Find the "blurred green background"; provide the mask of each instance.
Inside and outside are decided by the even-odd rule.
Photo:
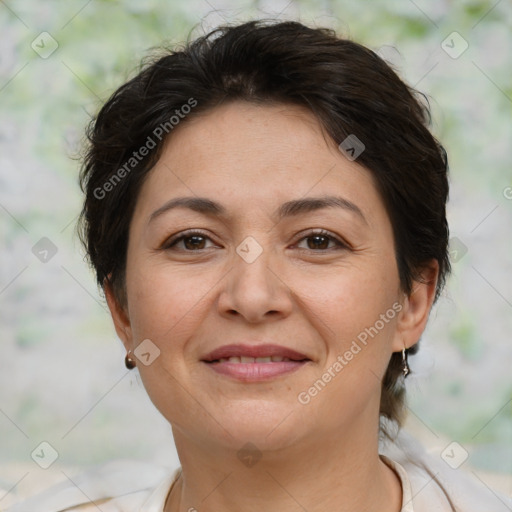
[[[433,132],[444,143],[450,158],[451,192],[449,207],[453,274],[429,322],[419,354],[410,360],[415,373],[409,381],[409,428],[437,457],[451,441],[457,441],[470,453],[465,467],[476,472],[482,481],[512,495],[512,342],[512,209],[511,104],[512,7],[508,1],[388,0],[365,1],[331,0],[257,1],[205,0],[175,1],[12,1],[0,1],[0,239],[1,243],[0,278],[0,508],[62,477],[61,469],[73,469],[119,457],[133,457],[177,465],[170,428],[152,407],[135,372],[128,374],[123,365],[124,353],[73,231],[82,198],[77,183],[78,164],[76,158],[88,120],[116,88],[135,73],[140,60],[152,47],[183,42],[220,24],[264,17],[297,20],[316,26],[328,26],[380,53],[408,83],[429,95],[433,113]],[[47,471],[34,464],[30,454],[44,440],[57,450],[58,460]],[[50,251],[42,257],[39,248]]]

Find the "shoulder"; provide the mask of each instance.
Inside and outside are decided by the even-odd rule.
[[[394,443],[388,444],[382,452],[386,457],[396,464],[402,480],[410,487],[411,510],[415,512],[450,512],[454,511],[479,512],[486,510],[497,512],[510,512],[512,508],[512,499],[495,491],[475,476],[471,475],[461,467],[454,469],[447,464],[440,456],[436,458],[428,454],[418,442],[408,434],[401,432]]]
[[[102,510],[102,512],[133,512],[143,510],[161,512],[165,498],[170,487],[179,474],[180,468],[171,469],[161,466],[130,460],[117,460],[90,469],[76,476],[65,475],[66,480],[7,509],[6,512],[54,512],[75,511],[85,512]],[[158,508],[161,502],[162,507]]]

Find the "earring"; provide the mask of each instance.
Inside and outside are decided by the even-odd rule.
[[[126,354],[125,359],[125,365],[128,370],[131,370],[135,368],[136,366],[136,362],[131,356],[131,351],[130,351]]]
[[[404,347],[402,350],[402,368],[403,376],[405,379],[410,372],[410,369],[408,363],[408,358],[407,349]]]

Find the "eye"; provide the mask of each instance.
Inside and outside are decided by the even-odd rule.
[[[312,250],[316,252],[320,252],[338,248],[339,249],[344,249],[348,248],[346,244],[342,242],[336,237],[327,231],[323,230],[319,230],[317,231],[311,232],[302,238],[299,242],[306,241],[307,248],[301,247],[297,243],[297,247],[301,249]],[[330,242],[334,243],[334,247],[329,247]]]
[[[211,238],[202,232],[192,230],[181,233],[170,238],[163,244],[162,249],[167,250],[174,250],[188,252],[196,252],[212,248],[205,245],[208,241],[212,242]],[[347,249],[348,246],[326,230],[318,230],[309,233],[301,238],[296,246],[302,250],[312,250],[315,252],[322,252],[335,249]],[[299,247],[304,240],[306,243],[307,247]]]
[[[210,248],[205,246],[207,240],[211,241],[211,239],[203,233],[199,231],[187,231],[172,237],[165,242],[162,248],[166,250],[179,250],[187,252],[201,251]],[[181,247],[178,246],[182,243]]]

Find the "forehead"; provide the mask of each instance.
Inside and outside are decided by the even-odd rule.
[[[242,102],[232,102],[188,119],[175,129],[165,145],[159,161],[142,187],[138,202],[139,210],[154,209],[173,197],[194,196],[217,198],[219,202],[228,203],[234,210],[245,211],[252,206],[274,211],[278,203],[307,196],[342,195],[359,206],[367,214],[382,205],[370,172],[355,162],[348,160],[322,130],[316,118],[306,108],[290,105],[258,105]]]

